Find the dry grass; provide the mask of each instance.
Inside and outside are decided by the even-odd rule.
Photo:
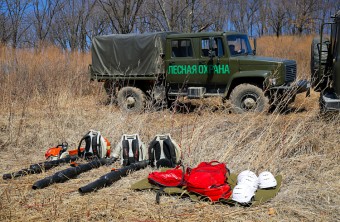
[[[42,190],[32,190],[31,186],[37,180],[67,167],[63,166],[41,174],[0,182],[0,221],[7,221],[202,221],[340,221],[339,209],[340,203],[340,165],[340,116],[336,114],[329,118],[319,117],[317,101],[319,95],[315,92],[307,99],[301,94],[292,106],[292,112],[284,115],[274,114],[256,114],[234,115],[223,109],[213,112],[210,105],[198,111],[186,114],[167,111],[151,112],[138,115],[130,115],[120,112],[116,107],[104,105],[105,95],[100,85],[88,82],[87,65],[90,60],[89,55],[73,54],[64,53],[54,48],[46,48],[40,52],[22,51],[14,52],[6,48],[1,48],[0,63],[0,152],[2,159],[0,165],[0,174],[17,170],[43,160],[45,149],[66,140],[75,148],[82,135],[90,128],[101,130],[102,134],[107,136],[114,145],[123,133],[139,133],[147,144],[158,133],[170,133],[182,146],[184,163],[194,167],[198,162],[216,159],[227,163],[232,172],[239,172],[248,168],[258,173],[264,170],[283,175],[283,185],[278,195],[269,202],[257,207],[245,208],[202,202],[197,203],[174,197],[162,197],[160,206],[155,204],[155,192],[136,192],[129,190],[130,185],[146,176],[153,170],[149,168],[134,173],[112,185],[97,192],[82,196],[78,194],[77,189],[110,171],[110,167],[104,167],[82,174],[78,178],[62,184],[55,184]],[[297,60],[301,78],[309,75],[309,54],[311,37],[298,38],[294,37],[280,38],[266,37],[259,40],[258,54],[263,55],[284,57]],[[268,215],[269,208],[274,208],[276,214]]]

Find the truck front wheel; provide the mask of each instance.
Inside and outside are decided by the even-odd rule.
[[[118,104],[122,111],[127,112],[140,112],[144,110],[146,97],[143,91],[135,87],[124,87],[119,90],[117,97]]]
[[[252,112],[261,112],[266,110],[269,105],[268,98],[265,96],[263,90],[258,87],[254,85],[248,84],[240,84],[234,88],[230,95],[230,100],[233,106],[233,110],[235,113]]]

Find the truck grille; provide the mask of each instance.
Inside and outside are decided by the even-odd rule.
[[[285,66],[286,72],[285,81],[286,83],[295,81],[296,75],[297,70],[296,63],[292,63],[294,64],[286,64]]]

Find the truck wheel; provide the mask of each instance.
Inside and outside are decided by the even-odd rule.
[[[269,105],[268,99],[260,88],[254,85],[248,84],[241,84],[237,86],[236,86],[231,93],[230,98],[230,100],[233,106],[233,112],[237,113],[250,112],[261,112],[266,110]]]
[[[118,103],[118,104],[122,111],[129,112],[140,112],[144,110],[146,97],[143,91],[135,87],[124,87],[119,90],[117,97]]]

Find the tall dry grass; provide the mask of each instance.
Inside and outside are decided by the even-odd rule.
[[[200,107],[198,111],[179,113],[168,111],[149,112],[137,115],[121,113],[117,107],[105,105],[105,93],[99,84],[88,81],[87,66],[90,61],[90,55],[66,53],[52,47],[36,51],[13,51],[7,48],[1,48],[0,63],[0,152],[2,159],[0,165],[0,173],[5,173],[25,167],[32,163],[43,161],[45,149],[66,140],[74,149],[84,133],[91,128],[99,130],[115,145],[123,133],[139,133],[145,143],[151,141],[154,135],[160,133],[169,133],[181,144],[184,164],[188,166],[194,166],[201,161],[217,160],[226,162],[231,171],[237,173],[248,168],[258,173],[266,170],[283,175],[283,185],[278,195],[269,202],[257,207],[243,208],[201,202],[197,203],[175,197],[162,197],[160,205],[155,204],[155,192],[134,192],[129,189],[130,185],[148,175],[153,169],[149,168],[134,173],[112,185],[97,192],[82,196],[78,194],[77,189],[110,171],[110,167],[104,167],[82,174],[77,178],[62,184],[56,184],[42,190],[32,190],[31,186],[35,181],[67,167],[63,166],[41,174],[0,182],[0,221],[9,221],[175,221],[339,221],[340,191],[340,154],[340,118],[338,114],[326,118],[319,115],[318,108],[318,93],[313,93],[309,99],[301,95],[292,106],[291,112],[284,114],[255,114],[233,115],[222,109],[216,110],[211,107],[219,107],[216,101],[202,101],[213,105]],[[297,60],[301,79],[309,76],[309,54],[311,37],[264,37],[259,40],[258,55],[283,57]],[[268,213],[269,208],[274,208],[275,214]]]
[[[310,58],[311,42],[314,36],[306,36],[286,36],[279,38],[275,36],[266,36],[259,39],[259,46],[257,51],[259,55],[263,55],[272,57],[276,57],[290,59],[295,60],[297,63],[298,73],[297,78],[302,79],[310,79]]]

